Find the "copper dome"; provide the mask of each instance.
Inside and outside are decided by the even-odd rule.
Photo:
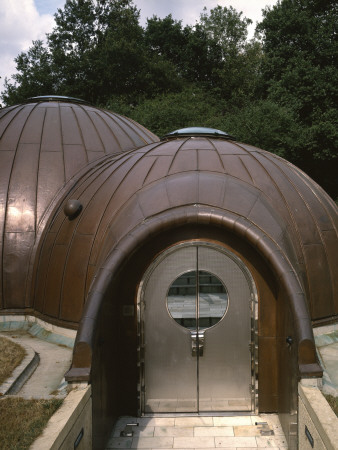
[[[98,160],[110,155],[133,149],[158,140],[156,136],[140,125],[122,116],[93,107],[78,100],[61,97],[38,97],[23,104],[6,108],[0,110],[0,197],[2,206],[0,212],[1,253],[0,280],[0,307],[9,309],[31,307],[31,301],[25,298],[30,285],[31,271],[31,264],[34,258],[34,244],[54,204],[67,185],[66,190],[70,190],[82,174]]]
[[[33,296],[35,308],[42,313],[66,322],[76,322],[80,320],[84,303],[94,276],[111,252],[119,246],[119,242],[143,224],[164,214],[174,217],[180,214],[186,217],[188,213],[186,208],[203,211],[204,221],[220,210],[233,215],[235,224],[245,221],[263,232],[263,239],[272,241],[280,253],[280,257],[286,260],[300,281],[314,320],[338,314],[337,283],[337,210],[335,204],[323,190],[304,173],[291,164],[275,155],[244,144],[222,139],[184,137],[179,139],[152,144],[116,157],[106,159],[82,177],[81,181],[64,199],[76,198],[83,204],[83,210],[77,219],[71,222],[65,217],[62,202],[57,208],[45,231],[41,254],[36,269],[36,288]]]
[[[3,294],[2,311],[14,312],[24,309],[53,323],[78,329],[71,368],[65,378],[70,381],[92,380],[95,421],[111,425],[111,417],[135,411],[139,371],[137,357],[140,347],[136,314],[123,312],[138,310],[140,286],[148,269],[158,257],[172,246],[200,241],[216,244],[236,255],[247,268],[257,289],[257,308],[251,322],[257,349],[259,411],[286,413],[284,429],[293,421],[291,412],[297,409],[297,379],[323,375],[317,360],[311,322],[338,320],[338,289],[337,206],[323,190],[303,172],[278,156],[236,141],[225,133],[202,130],[175,132],[162,141],[140,126],[125,118],[82,104],[46,100],[1,110],[0,155],[2,208],[1,213]]]

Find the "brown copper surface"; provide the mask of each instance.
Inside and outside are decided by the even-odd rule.
[[[137,368],[136,363],[136,318],[126,318],[121,315],[122,306],[135,304],[137,288],[145,270],[158,253],[180,241],[200,238],[218,242],[236,253],[250,269],[258,289],[259,312],[258,325],[259,347],[259,410],[267,412],[278,410],[285,417],[284,430],[294,421],[289,412],[296,409],[297,376],[321,376],[321,369],[317,363],[311,322],[338,318],[338,280],[337,207],[322,189],[297,168],[277,156],[242,143],[205,137],[187,137],[160,142],[154,135],[129,119],[86,105],[45,100],[0,110],[0,254],[0,309],[5,312],[28,311],[52,322],[70,327],[79,326],[72,367],[66,378],[78,381],[92,379],[96,426],[121,414],[136,413]],[[73,215],[73,204],[83,207]],[[287,336],[292,337],[292,346],[286,343]]]
[[[301,282],[313,319],[338,314],[336,273],[338,265],[337,256],[337,213],[335,204],[313,181],[295,167],[274,155],[243,144],[220,140],[187,138],[173,141],[157,143],[114,157],[106,159],[85,174],[69,194],[64,197],[57,207],[53,219],[46,228],[40,260],[36,261],[37,286],[34,295],[35,305],[40,312],[55,317],[48,305],[59,304],[59,312],[56,318],[62,321],[78,320],[93,276],[108,255],[121,239],[149,217],[187,205],[204,205],[212,210],[216,208],[233,213],[239,221],[244,218],[264,232],[280,250],[282,257],[288,260]],[[70,222],[63,212],[63,205],[68,198],[76,198],[83,204],[83,210],[77,219]],[[55,238],[51,248],[50,240],[52,233]],[[56,276],[59,280],[56,287],[53,280]],[[81,257],[74,259],[81,248]]]
[[[30,292],[31,268],[35,256],[34,247],[37,238],[44,229],[45,221],[49,216],[54,203],[60,196],[66,185],[68,191],[83,171],[97,160],[108,155],[130,150],[158,140],[156,136],[140,125],[122,116],[87,105],[78,103],[41,100],[0,110],[0,206],[0,308],[6,309],[30,307],[31,301],[26,292]],[[51,304],[49,300],[43,301],[47,312],[54,317],[59,316],[59,304]],[[67,312],[67,308],[61,312],[70,319],[75,320]],[[45,294],[49,292],[52,285],[46,286]],[[57,277],[50,282],[55,286]],[[55,261],[51,260],[50,270]],[[80,312],[76,320],[80,319]]]

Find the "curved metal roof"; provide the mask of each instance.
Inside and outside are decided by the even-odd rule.
[[[122,116],[86,104],[79,100],[62,97],[47,96],[31,99],[27,103],[0,110],[0,234],[0,308],[24,308],[30,306],[30,302],[24,299],[30,284],[30,264],[34,255],[34,244],[54,204],[65,189],[71,189],[86,170],[102,158],[130,150],[158,141],[157,137],[139,124]]]
[[[232,217],[233,227],[245,222],[248,235],[250,227],[260,232],[259,245],[264,250],[264,239],[276,249],[274,257],[290,267],[308,302],[313,320],[338,314],[337,207],[327,194],[312,180],[296,167],[277,156],[251,146],[231,141],[206,137],[183,137],[178,139],[152,144],[121,155],[106,159],[85,174],[80,181],[56,208],[46,228],[40,251],[40,257],[34,269],[35,277],[34,308],[41,313],[67,323],[75,323],[80,320],[83,306],[93,279],[106,259],[122,240],[154,220],[173,222],[186,219],[188,224],[189,207],[201,211],[205,221],[219,210]],[[84,208],[77,218],[71,221],[66,217],[63,208],[68,199],[78,199]]]

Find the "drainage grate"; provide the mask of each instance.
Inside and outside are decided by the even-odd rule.
[[[133,431],[133,427],[135,426],[139,426],[139,423],[130,423],[125,426],[124,430],[121,431],[120,436],[123,437],[132,437],[134,432]]]
[[[259,428],[261,436],[267,436],[274,435],[274,431],[270,428],[267,422],[255,422],[255,425]]]

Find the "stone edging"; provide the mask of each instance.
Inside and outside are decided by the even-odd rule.
[[[304,386],[299,382],[298,389],[299,395],[324,445],[327,450],[333,450],[337,449],[336,444],[338,441],[338,419],[328,403],[319,389],[315,387],[310,387]]]
[[[23,385],[32,374],[35,370],[39,363],[40,359],[39,355],[29,346],[21,343],[19,344],[13,339],[4,334],[0,334],[3,337],[24,348],[26,355],[23,359],[21,363],[16,367],[11,375],[0,387],[0,396],[5,395],[14,395],[20,390]]]
[[[91,386],[87,384],[83,386],[79,386],[68,394],[60,408],[53,414],[43,432],[30,447],[31,450],[43,450],[47,449],[54,450],[75,448],[74,443],[77,436],[79,436],[79,431],[84,437],[83,442],[81,442],[81,448],[86,449],[92,448],[91,413]],[[87,410],[88,423],[84,423],[83,415]]]
[[[23,329],[33,336],[51,343],[59,345],[63,345],[69,348],[73,348],[76,335],[76,330],[73,330],[56,326],[42,320],[33,316],[17,315],[0,315],[0,331],[13,331]]]

